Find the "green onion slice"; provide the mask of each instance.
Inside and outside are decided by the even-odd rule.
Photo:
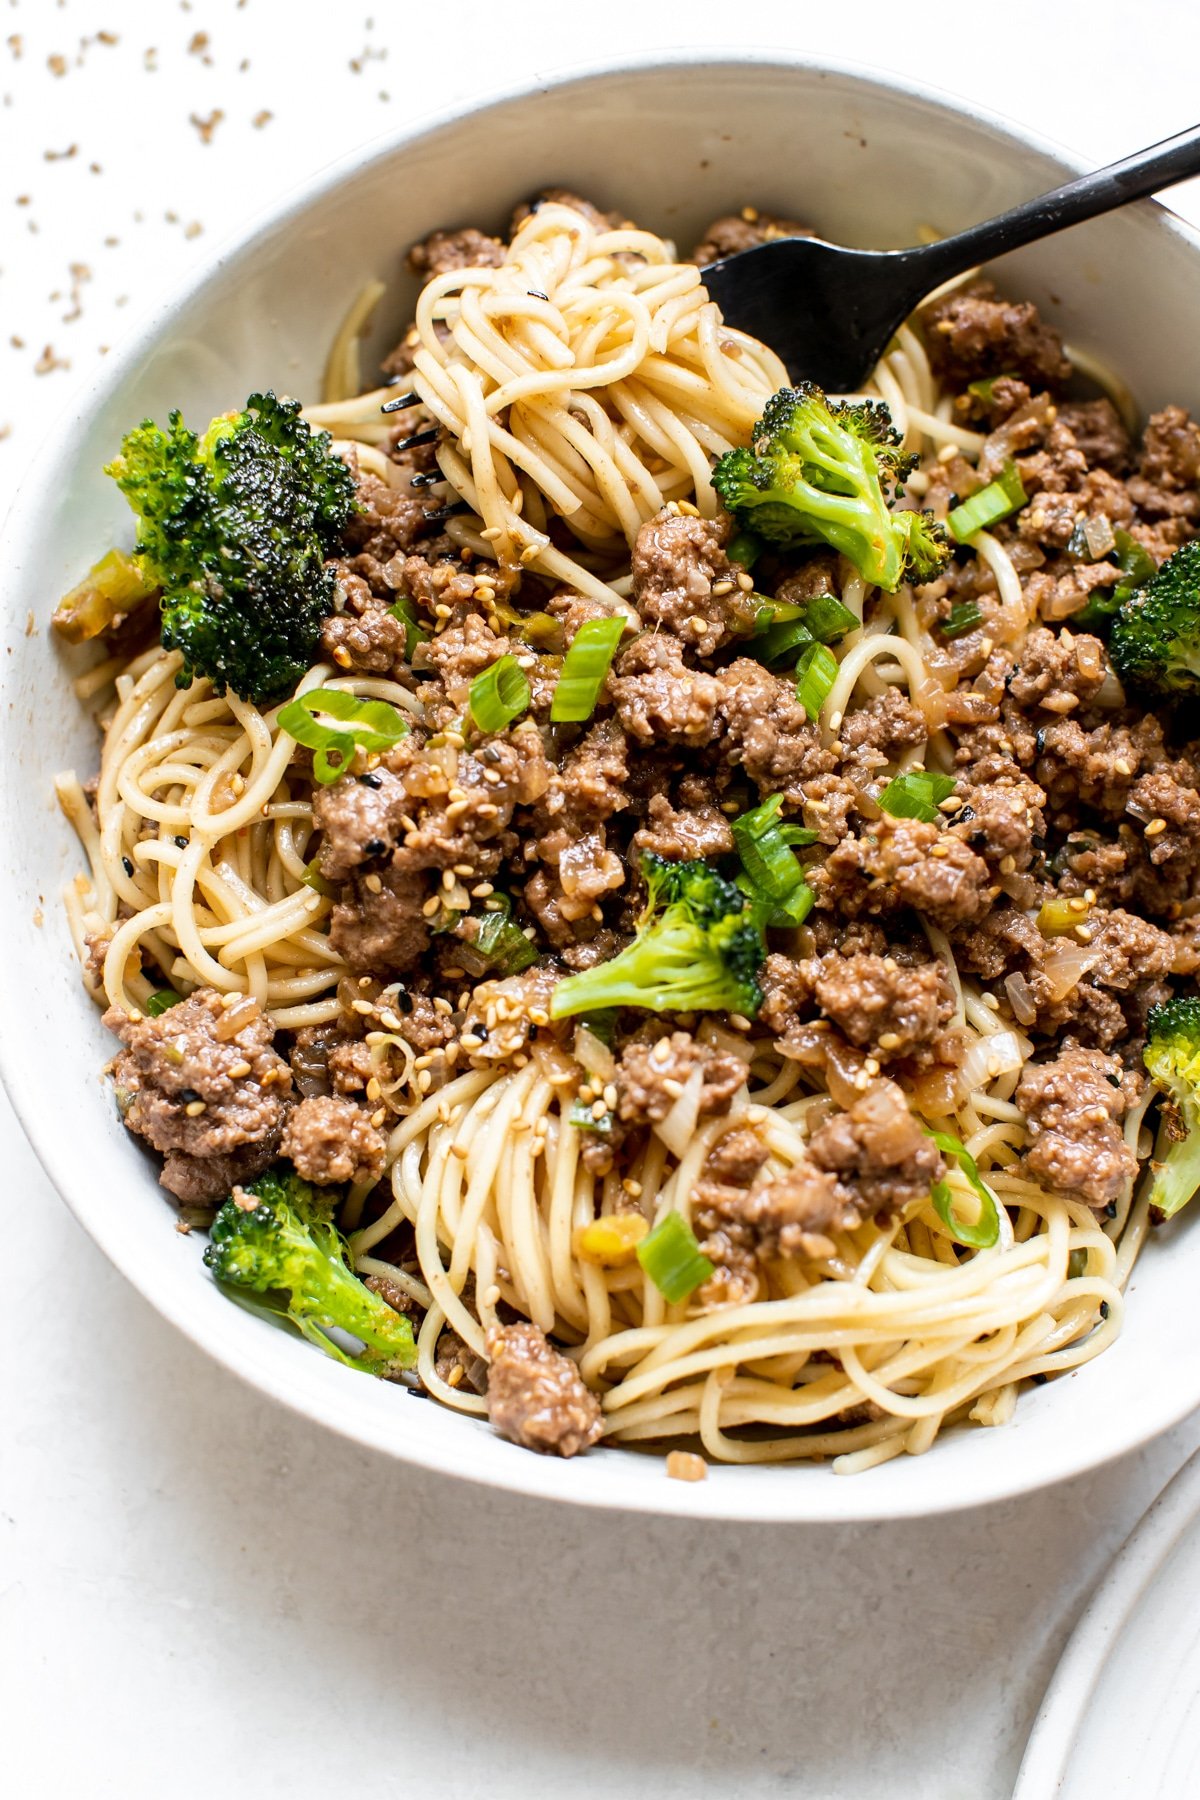
[[[814,639],[823,644],[835,644],[848,633],[860,628],[860,622],[854,613],[833,594],[823,593],[815,596],[809,601],[804,610],[804,620]]]
[[[1012,373],[1003,373],[992,377],[978,380],[968,384],[967,392],[986,405],[992,403],[996,382],[1006,379],[1017,379]]]
[[[485,913],[479,921],[477,933],[472,941],[472,947],[499,974],[505,976],[516,974],[531,966],[538,959],[538,951],[510,915],[509,907],[501,907]]]
[[[603,1137],[610,1136],[613,1129],[614,1117],[611,1111],[605,1111],[599,1119],[593,1116],[592,1104],[576,1099],[573,1103],[568,1114],[568,1123],[581,1131],[587,1131]]]
[[[731,823],[735,844],[746,875],[757,891],[773,900],[782,900],[803,882],[803,872],[791,848],[792,844],[812,844],[818,835],[807,828],[781,825],[782,795],[777,793],[770,796],[757,807],[735,818]]]
[[[728,561],[736,563],[745,569],[749,570],[760,555],[764,541],[753,532],[742,530],[735,533],[727,547],[726,554]]]
[[[955,602],[948,615],[940,622],[940,629],[943,636],[948,639],[954,639],[972,630],[982,622],[983,615],[979,606],[973,601]]]
[[[796,666],[796,696],[811,721],[817,719],[837,679],[838,663],[833,653],[825,644],[815,643],[803,652]]]
[[[678,1212],[670,1210],[636,1248],[637,1258],[645,1272],[670,1304],[676,1304],[684,1300],[714,1273],[714,1265],[701,1252],[696,1238],[690,1226]]]
[[[813,644],[812,634],[801,616],[777,618],[771,623],[763,624],[761,611],[753,638],[753,651],[756,658],[769,668],[793,664],[798,654]]]
[[[576,633],[564,660],[551,702],[551,720],[556,723],[579,722],[592,716],[615,652],[628,622],[623,613],[586,620]]]
[[[432,633],[420,620],[412,603],[408,598],[402,596],[388,609],[392,616],[404,624],[406,631],[405,655],[410,662],[418,644],[429,639]]]
[[[512,655],[505,655],[473,679],[469,692],[469,708],[472,719],[479,730],[488,733],[502,732],[528,709],[530,701],[530,687],[527,677]]]
[[[313,857],[305,866],[305,871],[301,879],[302,883],[323,897],[331,897],[335,891],[334,887],[321,873],[321,856]]]
[[[1015,463],[1009,460],[997,478],[948,513],[947,524],[952,535],[960,542],[965,542],[980,531],[1004,520],[1027,504],[1028,498]]]
[[[315,689],[283,706],[278,715],[279,726],[299,743],[312,749],[314,774],[319,783],[330,784],[344,773],[356,750],[381,750],[394,746],[410,729],[402,714],[387,702],[360,698],[347,690],[323,687]]]
[[[974,1225],[965,1224],[954,1214],[952,1193],[948,1183],[940,1181],[934,1184],[931,1195],[935,1210],[957,1241],[970,1248],[981,1249],[993,1247],[999,1238],[999,1213],[995,1199],[980,1177],[976,1162],[959,1139],[949,1134],[929,1130],[926,1134],[931,1137],[940,1151],[955,1160],[980,1201],[980,1217]]]
[[[158,1017],[172,1007],[182,1002],[184,996],[172,989],[168,988],[152,992],[142,1009],[145,1015],[151,1017]]]
[[[956,779],[934,771],[912,771],[893,778],[878,798],[879,806],[894,817],[915,819],[934,824],[939,820],[939,805],[955,791]]]

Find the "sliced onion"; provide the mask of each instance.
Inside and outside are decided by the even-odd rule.
[[[1101,686],[1091,698],[1090,704],[1096,708],[1114,710],[1125,705],[1125,693],[1119,678],[1110,666],[1106,671]]]
[[[711,1018],[706,1018],[697,1032],[698,1039],[719,1052],[736,1057],[748,1066],[752,1063],[756,1049],[747,1038],[719,1025]]]
[[[1093,563],[1102,561],[1115,546],[1115,538],[1110,520],[1104,514],[1085,517],[1082,523],[1083,535],[1087,545],[1090,559]]]
[[[581,1024],[576,1029],[574,1041],[574,1056],[590,1077],[604,1085],[614,1080],[616,1073],[616,1063],[612,1052],[590,1028]]]
[[[1024,1058],[1017,1035],[1009,1030],[1001,1030],[977,1039],[971,1046],[963,1060],[960,1070],[960,1081],[964,1093],[969,1095],[1006,1073],[1018,1070],[1023,1066]]]
[[[1024,1025],[1031,1025],[1037,1017],[1037,1007],[1032,989],[1025,975],[1019,972],[1015,972],[1005,977],[1004,985],[1011,1009],[1018,1022]]]
[[[1060,939],[1054,949],[1046,956],[1042,971],[1048,984],[1050,1000],[1057,1002],[1065,997],[1100,959],[1100,953],[1094,946],[1074,944]]]
[[[693,1141],[698,1120],[703,1087],[703,1065],[697,1064],[687,1077],[682,1091],[662,1120],[654,1125],[655,1132],[677,1158],[682,1159]]]

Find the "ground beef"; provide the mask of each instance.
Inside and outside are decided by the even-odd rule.
[[[1071,367],[1064,354],[1060,334],[1042,321],[1035,305],[1028,302],[1014,302],[998,299],[993,284],[984,280],[958,290],[927,308],[922,316],[930,360],[936,372],[951,385],[959,389],[980,378],[1015,373],[1033,389],[1060,388],[1070,379]]]
[[[510,651],[509,638],[495,634],[479,613],[470,612],[459,623],[449,625],[425,646],[426,662],[440,675],[447,695],[457,705],[465,705],[473,679]]]
[[[933,1184],[944,1176],[946,1166],[936,1147],[909,1110],[902,1089],[894,1082],[883,1078],[872,1083],[847,1111],[836,1113],[817,1128],[807,1147],[813,1165],[837,1177],[836,1194],[840,1206],[860,1220],[879,1215],[889,1216],[928,1196]]]
[[[1151,416],[1146,428],[1137,472],[1128,483],[1129,494],[1141,513],[1150,520],[1162,520],[1173,528],[1172,535],[1177,543],[1192,535],[1200,521],[1200,427],[1182,407],[1170,406]]]
[[[1076,634],[1065,628],[1056,632],[1037,626],[1028,633],[1021,647],[1020,661],[1008,685],[1010,699],[1021,707],[1039,706],[1048,711],[1063,714],[1073,711],[1096,695],[1110,672],[1105,646],[1099,639],[1088,634]]]
[[[710,859],[733,853],[734,839],[728,816],[707,797],[702,777],[686,777],[680,788],[689,786],[698,791],[696,804],[675,806],[665,794],[655,794],[649,799],[647,823],[635,833],[632,842],[634,851],[647,851],[669,860]]]
[[[844,914],[887,915],[907,906],[926,915],[932,923],[947,928],[982,918],[992,901],[987,864],[957,836],[919,820],[895,819],[885,814],[863,836],[847,836],[809,876],[820,907]]]
[[[919,966],[903,966],[891,955],[831,953],[802,966],[818,1006],[852,1044],[867,1048],[881,1061],[903,1058],[919,1062],[932,1060],[939,1040],[954,1011],[954,997],[940,962],[932,961]]]
[[[718,1116],[727,1112],[733,1097],[747,1081],[747,1065],[737,1056],[720,1052],[684,1031],[675,1031],[650,1043],[635,1040],[626,1046],[618,1060],[615,1080],[618,1092],[617,1117],[624,1123],[640,1125],[664,1120],[697,1066],[702,1070],[699,1117]]]
[[[408,255],[409,269],[423,282],[446,272],[478,267],[500,267],[506,259],[507,248],[501,241],[469,227],[453,231],[437,230],[410,248]]]
[[[337,609],[325,618],[321,632],[321,652],[342,669],[365,674],[388,674],[404,663],[407,637],[406,626],[390,612],[388,603],[376,596],[364,578],[344,567],[339,571],[336,586]]]
[[[1090,469],[1102,468],[1120,476],[1128,468],[1131,452],[1130,437],[1111,401],[1105,397],[1085,402],[1070,402],[1059,405],[1058,415],[1064,427],[1071,432]]]
[[[372,1124],[368,1113],[350,1099],[334,1096],[319,1096],[302,1100],[291,1113],[284,1130],[281,1146],[282,1154],[292,1160],[299,1175],[319,1186],[375,1182],[383,1172],[387,1143],[384,1133]]]
[[[718,676],[686,666],[681,642],[669,634],[647,633],[634,640],[619,657],[608,684],[621,725],[631,738],[644,745],[665,742],[700,748],[710,743],[718,732],[717,706],[723,695],[723,683]]]
[[[924,743],[928,735],[928,727],[923,715],[901,688],[887,687],[884,692],[846,714],[839,728],[838,751],[843,761],[853,763],[857,770],[872,771],[896,759],[898,751]]]
[[[214,989],[201,989],[157,1017],[131,1017],[118,1008],[109,1008],[103,1022],[125,1045],[112,1064],[112,1075],[126,1126],[168,1157],[160,1180],[181,1200],[210,1203],[227,1197],[235,1179],[250,1180],[275,1158],[293,1083],[288,1065],[271,1048],[275,1028],[253,1000],[237,995],[229,1007]]]
[[[330,919],[330,947],[356,972],[402,973],[414,967],[428,950],[431,926],[421,911],[429,891],[423,876],[393,867],[365,876],[356,876],[344,890],[341,900],[333,907]]]
[[[404,832],[403,822],[413,802],[399,774],[382,761],[375,769],[359,775],[347,775],[326,786],[316,787],[313,799],[314,826],[323,834],[321,873],[326,880],[337,883],[353,873],[362,865],[376,863],[395,848]]]
[[[692,253],[692,260],[701,266],[781,237],[804,237],[813,235],[811,228],[785,217],[747,207],[741,213],[721,216],[710,224]]]
[[[550,1030],[561,1033],[570,1029],[572,1020],[552,1027],[550,1012],[551,999],[561,971],[548,961],[510,977],[482,982],[471,995],[459,1042],[473,1064],[482,1067],[518,1056],[539,1032]]]
[[[719,712],[726,728],[722,746],[727,761],[741,766],[764,794],[781,792],[787,805],[802,806],[806,797],[806,782],[834,771],[837,758],[822,746],[819,728],[809,720],[796,698],[794,680],[777,677],[751,658],[739,658],[720,672]]]
[[[553,772],[541,806],[549,828],[564,824],[574,836],[606,821],[628,806],[629,751],[624,732],[618,720],[606,717],[589,726],[581,739],[564,756],[561,767]]]
[[[603,1420],[599,1403],[582,1382],[575,1364],[550,1344],[544,1333],[532,1323],[522,1322],[489,1330],[485,1347],[489,1361],[487,1399],[489,1419],[499,1433],[522,1447],[571,1457],[595,1443],[603,1433]]]
[[[962,802],[961,808],[950,816],[952,834],[960,837],[989,863],[998,865],[1002,874],[1028,870],[1045,841],[1044,790],[1009,764],[1000,761],[998,769],[980,767],[970,772],[973,778],[960,782],[956,795]]]
[[[638,533],[632,556],[632,600],[644,624],[673,632],[696,656],[709,657],[728,640],[735,625],[752,626],[756,603],[748,602],[735,578],[740,571],[727,560],[724,547],[731,525],[727,515],[712,520],[667,509],[648,521]]]
[[[363,1277],[363,1285],[380,1298],[396,1312],[412,1317],[418,1310],[415,1302],[403,1287],[389,1276],[372,1274]]]
[[[715,1273],[701,1288],[699,1298],[703,1305],[745,1304],[758,1296],[761,1285],[760,1264],[773,1258],[795,1256],[817,1260],[834,1254],[836,1247],[830,1232],[851,1227],[859,1221],[854,1208],[847,1209],[839,1198],[837,1177],[803,1157],[785,1173],[752,1173],[746,1182],[724,1176],[719,1145],[707,1160],[692,1198],[693,1224],[703,1253],[715,1264]],[[748,1165],[749,1157],[732,1172],[737,1175]]]
[[[1016,1091],[1015,1102],[1026,1118],[1030,1143],[1023,1162],[1032,1177],[1100,1209],[1119,1199],[1137,1173],[1137,1158],[1126,1144],[1119,1123],[1140,1089],[1140,1077],[1123,1071],[1119,1058],[1070,1044],[1051,1061],[1026,1065]]]

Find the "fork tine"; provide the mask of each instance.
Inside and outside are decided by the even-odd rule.
[[[382,404],[380,410],[384,415],[407,409],[420,403],[420,396],[414,392],[409,391]]]
[[[436,426],[413,434],[396,442],[393,448],[395,452],[400,452],[437,441],[440,434],[440,427]]]
[[[426,522],[432,524],[442,523],[450,517],[461,513],[467,510],[466,502],[461,500],[434,511],[426,511],[423,516]]]

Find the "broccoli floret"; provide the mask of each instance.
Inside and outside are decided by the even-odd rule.
[[[1165,695],[1200,691],[1200,539],[1193,539],[1174,552],[1147,580],[1122,597],[1113,620],[1109,644],[1111,659],[1124,682]]]
[[[1155,1170],[1150,1202],[1168,1216],[1183,1208],[1200,1186],[1200,996],[1178,997],[1150,1011],[1147,1021],[1147,1043],[1143,1054],[1146,1068],[1157,1085],[1168,1095],[1175,1111],[1169,1121],[1168,1136],[1179,1126],[1184,1135],[1175,1138],[1163,1162]]]
[[[882,402],[831,402],[817,385],[807,383],[775,393],[754,431],[750,449],[736,449],[719,458],[712,475],[715,490],[741,527],[786,548],[823,541],[848,557],[868,581],[893,592],[904,579],[928,580],[944,565],[950,553],[944,534],[929,514],[889,511],[884,489],[891,484],[899,492],[914,459],[900,455],[900,439]]]
[[[354,480],[345,462],[330,453],[328,432],[314,432],[299,416],[299,404],[268,393],[251,395],[243,411],[216,418],[199,439],[173,411],[166,432],[149,420],[125,436],[120,454],[107,468],[139,517],[137,561],[147,579],[161,586],[162,643],[184,654],[179,685],[207,675],[220,695],[230,688],[245,700],[268,700],[290,690],[313,661],[322,620],[333,606],[334,578],[325,561],[354,509]]]
[[[416,1354],[411,1322],[368,1289],[346,1264],[344,1243],[333,1221],[333,1197],[287,1170],[274,1168],[238,1192],[257,1202],[248,1208],[233,1196],[220,1208],[213,1223],[204,1260],[219,1282],[253,1293],[286,1293],[288,1314],[302,1333],[330,1356],[360,1371],[388,1377],[415,1366]],[[364,1346],[358,1355],[347,1352],[328,1335],[332,1328],[347,1332]]]
[[[754,1017],[763,999],[757,976],[766,955],[762,935],[752,904],[740,890],[703,860],[673,862],[645,853],[640,861],[649,896],[633,943],[611,960],[558,982],[550,1006],[554,1017],[627,1005],[656,1012],[726,1010]]]

